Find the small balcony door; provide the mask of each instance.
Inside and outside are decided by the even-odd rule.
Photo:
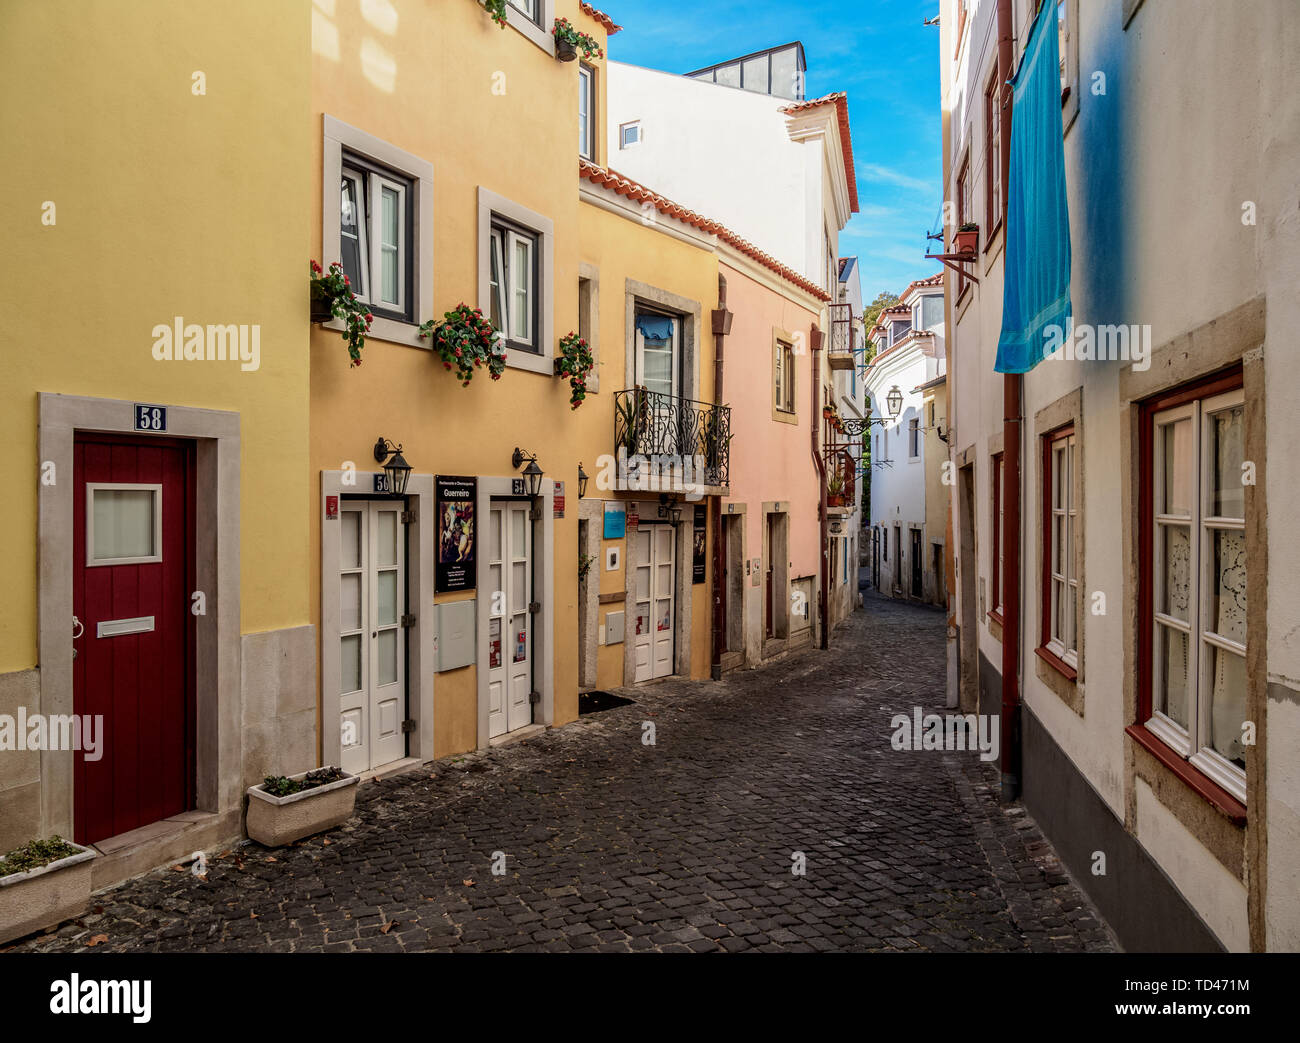
[[[492,503],[489,521],[488,558],[489,596],[493,598],[493,611],[489,623],[488,676],[489,705],[488,734],[490,739],[532,724],[532,613],[532,526],[528,502],[500,500]]]
[[[681,395],[681,347],[680,320],[674,316],[638,309],[635,318],[635,383],[656,394],[675,398]]]

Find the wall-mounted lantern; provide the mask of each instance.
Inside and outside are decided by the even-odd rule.
[[[412,468],[402,456],[402,446],[394,444],[381,436],[377,441],[374,448],[374,456],[377,462],[382,463],[387,481],[387,487],[391,495],[404,496]]]
[[[512,465],[518,470],[526,459],[528,464],[523,471],[526,493],[531,498],[536,498],[539,494],[544,471],[538,466],[536,455],[528,453],[516,447],[512,456]]]
[[[584,498],[589,478],[580,462],[578,470],[578,483],[579,499]]]

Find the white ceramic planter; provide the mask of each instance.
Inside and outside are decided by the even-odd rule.
[[[245,829],[250,838],[267,847],[278,847],[342,824],[352,816],[359,777],[345,773],[345,778],[285,797],[276,797],[265,792],[263,783],[247,790],[249,801]],[[289,777],[297,781],[305,778],[308,771]]]
[[[78,853],[30,871],[0,877],[0,944],[81,915],[87,908],[91,892],[91,862],[96,853],[91,849],[71,843]]]

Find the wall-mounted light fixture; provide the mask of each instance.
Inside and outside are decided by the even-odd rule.
[[[660,516],[666,518],[674,525],[680,523],[683,511],[680,502],[674,499],[665,493],[661,493],[659,498],[660,508]]]
[[[536,456],[516,447],[512,456],[512,465],[518,470],[527,459],[528,465],[523,471],[526,493],[531,498],[535,498],[539,495],[541,482],[544,472],[538,465]]]
[[[412,468],[402,456],[402,446],[394,444],[381,436],[377,441],[374,448],[374,456],[377,462],[382,463],[387,481],[387,486],[391,495],[398,496],[404,495]]]
[[[579,499],[584,498],[589,478],[580,462],[578,470],[578,483]]]

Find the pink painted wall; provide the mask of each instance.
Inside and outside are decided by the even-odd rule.
[[[747,503],[746,548],[749,559],[762,554],[764,501],[786,500],[790,502],[790,577],[816,576],[819,569],[818,488],[810,441],[812,370],[808,336],[817,314],[724,263],[719,266],[728,286],[728,308],[734,315],[732,329],[725,342],[724,399],[731,408],[730,496],[726,502]],[[773,330],[796,334],[796,386],[797,425],[773,421]],[[803,296],[792,287],[791,295]]]

